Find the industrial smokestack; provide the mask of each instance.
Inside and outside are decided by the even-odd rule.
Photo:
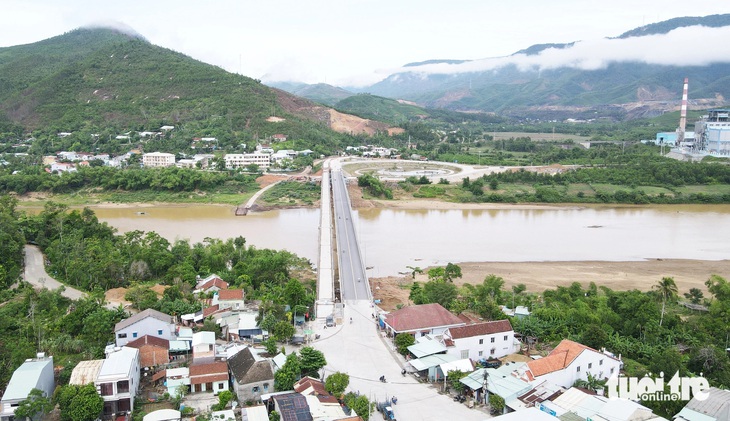
[[[680,121],[678,129],[677,146],[680,146],[683,141],[684,141],[686,124],[687,109],[688,95],[688,78],[684,78],[684,82],[682,100],[680,114]]]

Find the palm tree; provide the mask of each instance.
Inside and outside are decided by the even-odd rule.
[[[661,326],[663,322],[663,318],[665,313],[665,309],[666,303],[668,299],[676,297],[678,293],[678,289],[675,282],[673,278],[669,277],[664,277],[652,288],[659,292],[662,299],[662,306],[660,322],[659,326]]]
[[[422,274],[424,273],[422,269],[420,267],[406,266],[406,268],[411,270],[412,278],[415,279],[415,276],[418,272],[418,274]]]

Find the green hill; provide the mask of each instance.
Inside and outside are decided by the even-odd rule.
[[[383,121],[393,124],[397,124],[415,119],[429,117],[428,111],[420,107],[413,105],[382,97],[366,94],[359,94],[351,96],[336,103],[333,107],[340,111],[359,116],[364,118]]]
[[[113,29],[79,29],[37,43],[0,49],[0,134],[10,126],[51,136],[59,132],[72,132],[82,147],[86,147],[92,134],[101,134],[101,140],[96,147],[103,146],[120,133],[159,129],[163,125],[175,125],[177,134],[184,133],[188,144],[192,136],[212,136],[220,140],[219,146],[233,148],[240,144],[277,133],[285,133],[291,138],[323,143],[342,136],[330,130],[327,121],[321,118],[322,112],[315,104],[270,88],[251,78],[227,72],[220,68],[193,59],[180,53],[153,45],[141,38],[123,34]],[[272,116],[280,117],[274,122],[270,121]]]

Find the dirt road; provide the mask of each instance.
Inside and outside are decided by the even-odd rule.
[[[37,246],[25,245],[25,262],[24,279],[37,288],[46,288],[50,290],[55,290],[63,286],[65,288],[61,295],[70,299],[75,300],[82,298],[86,293],[62,284],[48,275],[45,270],[44,256]]]

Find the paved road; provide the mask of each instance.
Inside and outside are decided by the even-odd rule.
[[[37,288],[46,288],[50,290],[55,290],[63,286],[66,289],[62,292],[62,296],[75,300],[82,298],[86,294],[81,291],[62,284],[48,275],[45,270],[44,257],[42,253],[37,246],[25,245],[25,260],[24,279]]]
[[[360,300],[371,300],[371,295],[354,225],[345,179],[341,171],[333,168],[331,173],[334,208],[334,216],[336,235],[340,287],[343,300],[353,299]]]
[[[381,337],[371,316],[374,309],[370,307],[370,302],[363,300],[348,300],[345,307],[344,320],[353,319],[353,323],[326,329],[321,326],[315,328],[322,338],[314,342],[313,346],[325,354],[328,364],[325,368],[325,376],[337,371],[349,374],[350,380],[348,391],[358,392],[365,395],[372,401],[382,401],[395,395],[399,400],[393,407],[397,421],[422,420],[483,420],[491,417],[481,409],[470,409],[463,404],[455,402],[448,396],[439,394],[434,387],[419,382],[411,375],[402,376],[401,372],[403,361],[401,357],[396,357],[390,342]],[[383,383],[378,380],[383,374],[388,382]],[[376,413],[371,419],[376,420],[380,419],[381,415]]]

